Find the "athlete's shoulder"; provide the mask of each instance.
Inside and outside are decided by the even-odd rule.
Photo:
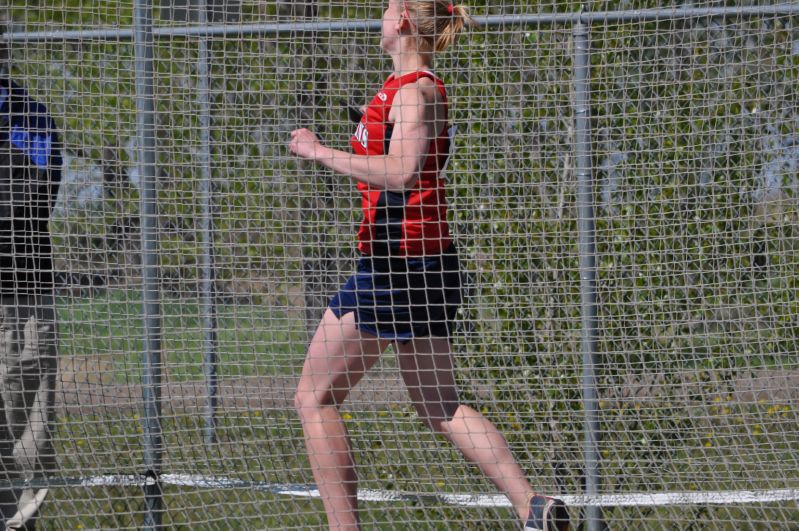
[[[415,83],[418,87],[423,88],[434,88],[438,86],[437,79],[425,76],[419,78]]]
[[[419,80],[420,83],[429,84],[436,86],[443,89],[447,85],[445,85],[444,81],[431,71],[427,70],[424,70],[419,72],[420,75]]]
[[[413,82],[407,83],[398,88],[397,94],[397,98],[406,102],[435,103],[442,100],[446,100],[446,92],[443,86],[434,79],[425,76],[419,78]]]
[[[431,85],[426,83],[413,83],[400,88],[398,92],[398,97],[404,100],[417,100],[421,102],[430,103],[435,101],[437,91],[435,85]]]

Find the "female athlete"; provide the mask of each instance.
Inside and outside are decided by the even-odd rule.
[[[366,108],[351,142],[353,153],[327,148],[308,128],[292,131],[289,151],[355,180],[362,195],[364,218],[358,234],[360,257],[357,270],[331,301],[311,341],[295,397],[295,405],[302,424],[310,462],[331,529],[358,528],[356,468],[347,432],[338,407],[390,343],[395,345],[402,377],[422,422],[450,441],[496,485],[511,501],[522,522],[530,529],[568,530],[568,514],[561,500],[535,494],[498,430],[476,410],[458,401],[450,344],[451,324],[462,298],[457,252],[449,233],[443,171],[450,149],[447,96],[443,82],[432,72],[433,56],[453,43],[466,24],[473,23],[466,8],[446,0],[390,0],[383,16],[381,48],[392,57],[394,70]]]

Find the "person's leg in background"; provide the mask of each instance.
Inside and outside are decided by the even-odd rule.
[[[0,460],[5,481],[32,480],[54,470],[55,461],[51,431],[54,418],[54,405],[57,370],[57,355],[55,310],[52,296],[7,296],[0,299],[0,412]],[[0,489],[0,509],[6,527],[12,529],[32,529],[47,489],[7,489]]]

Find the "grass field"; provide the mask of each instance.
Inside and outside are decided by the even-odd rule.
[[[95,357],[109,362],[113,381],[123,383],[139,381],[141,377],[141,354],[144,348],[141,295],[136,291],[111,290],[91,297],[62,297],[59,301],[59,314],[60,350],[62,357]],[[252,304],[229,304],[217,306],[218,353],[220,375],[224,377],[292,374],[301,365],[307,339],[303,321],[289,316],[288,311]],[[198,298],[164,299],[161,304],[165,379],[178,382],[202,378],[202,370],[204,332]]]
[[[300,428],[291,411],[254,411],[232,414],[220,419],[219,442],[210,448],[203,447],[200,421],[195,417],[171,417],[164,422],[165,440],[164,471],[281,484],[313,484],[302,449]],[[424,431],[408,409],[393,409],[368,415],[360,412],[345,416],[358,459],[363,488],[416,493],[495,493],[491,486],[444,443]],[[179,529],[323,528],[322,503],[317,499],[279,495],[252,489],[209,489],[166,486],[164,523]],[[135,416],[113,419],[61,418],[58,435],[61,467],[74,475],[111,474],[134,474],[140,471],[140,420]],[[748,529],[774,529],[774,522],[796,522],[799,514],[795,503],[742,506],[636,507],[608,508],[605,513],[611,529],[735,529],[743,521]],[[44,514],[53,516],[55,527],[74,529],[115,528],[140,528],[145,505],[139,487],[104,487],[55,489]],[[514,529],[512,513],[506,508],[453,507],[427,500],[393,503],[363,502],[365,528],[380,529],[452,529]],[[698,448],[693,460],[675,460],[663,470],[672,469],[672,477],[659,478],[662,482],[676,481],[680,475],[692,474],[698,478],[712,473],[713,463],[700,464]],[[750,476],[753,485],[764,484],[767,479],[752,466],[732,461],[740,478]],[[770,455],[774,465],[790,462],[789,449]],[[540,454],[524,460],[534,481]]]
[[[799,479],[786,468],[796,463],[797,418],[792,399],[748,401],[734,395],[696,394],[678,405],[670,402],[665,387],[656,395],[600,402],[602,424],[620,429],[606,429],[602,442],[603,489],[614,493],[785,488],[799,488]],[[60,477],[73,478],[112,475],[140,475],[143,471],[143,430],[140,416],[142,360],[141,303],[137,293],[114,291],[90,297],[60,298],[61,367],[72,367],[72,391],[93,393],[103,408],[62,409],[55,432]],[[262,388],[262,400],[224,402],[218,417],[217,443],[204,445],[202,416],[196,410],[175,408],[172,395],[165,394],[163,472],[227,478],[272,484],[312,485],[299,423],[289,403],[265,400],[277,391]],[[443,441],[423,429],[407,402],[392,404],[366,397],[346,404],[344,416],[352,437],[364,488],[413,493],[495,493],[494,488]],[[218,307],[220,378],[222,387],[244,382],[292,382],[301,367],[307,336],[303,321],[280,309],[248,304]],[[323,526],[322,505],[317,499],[280,495],[253,488],[211,489],[165,486],[165,524],[181,529],[313,528]],[[573,431],[574,438],[556,442],[544,425],[545,412],[534,405],[485,398],[474,402],[503,432],[537,488],[551,491],[560,479],[567,494],[580,494],[581,410],[558,412],[562,431]],[[743,521],[752,529],[788,528],[799,519],[796,503],[739,506],[637,507],[608,508],[605,513],[610,529],[735,529]],[[145,503],[140,488],[127,486],[53,488],[43,513],[45,529],[141,528]],[[513,516],[507,508],[454,507],[424,499],[400,503],[364,502],[365,528],[473,529],[514,529]],[[163,303],[165,382],[181,384],[202,383],[202,330],[197,299],[165,299]],[[125,384],[132,391],[127,404],[117,404],[108,390]],[[393,373],[395,364],[389,353],[375,370],[379,373]],[[552,467],[553,451],[565,461],[565,476]]]

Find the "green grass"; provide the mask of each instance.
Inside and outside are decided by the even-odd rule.
[[[310,485],[313,481],[304,452],[299,423],[292,411],[229,412],[219,418],[218,442],[209,448],[203,444],[200,419],[191,415],[167,417],[164,421],[164,472],[218,476],[257,482]],[[423,429],[409,409],[392,408],[378,413],[345,415],[358,459],[363,488],[418,492],[493,492],[491,486],[447,445]],[[323,508],[319,500],[278,495],[253,489],[206,489],[166,486],[164,523],[172,527],[187,529],[317,528],[324,524]],[[71,417],[59,419],[56,436],[61,475],[71,477],[141,473],[140,418],[132,414],[121,418]],[[110,528],[141,528],[144,508],[142,493],[138,487],[55,488],[43,514],[45,527],[51,522],[61,527],[73,529]],[[363,503],[364,524],[370,528],[391,528],[396,521],[410,526],[415,521],[424,527],[445,529],[452,525],[486,529],[509,528],[513,519],[508,509],[480,508],[476,509],[454,508],[428,501],[396,503]],[[407,444],[411,433],[413,445]]]
[[[774,478],[787,478],[795,455],[784,433],[796,419],[791,409],[762,403],[725,412],[721,403],[715,427],[716,439],[650,441],[662,446],[657,454],[642,446],[613,444],[612,439],[623,439],[627,435],[607,433],[603,442],[603,490],[618,493],[686,490],[691,491],[797,487]],[[227,410],[219,417],[218,442],[208,448],[203,443],[201,418],[193,414],[167,415],[162,423],[164,434],[163,469],[164,473],[195,474],[277,484],[313,484],[298,420],[292,410]],[[449,445],[423,428],[410,408],[396,406],[376,411],[351,411],[344,414],[358,464],[362,488],[415,493],[495,493],[493,487]],[[213,489],[165,486],[165,524],[180,529],[320,528],[324,522],[320,500],[275,494],[251,488]],[[141,418],[131,413],[119,417],[75,416],[59,418],[55,436],[61,476],[78,477],[111,474],[142,474]],[[752,522],[751,529],[767,529],[777,523],[796,522],[799,515],[795,503],[730,506],[647,507],[610,507],[604,512],[611,529],[691,529],[695,528],[732,529],[740,522]],[[55,488],[45,510],[45,524],[67,528],[140,528],[145,504],[140,489],[133,487]],[[407,528],[446,529],[455,526],[471,529],[513,529],[513,515],[505,508],[454,507],[427,500],[397,503],[362,502],[364,527],[375,529]],[[513,428],[489,408],[488,414],[507,435],[510,443],[537,488],[552,489],[552,475],[541,433]],[[567,478],[567,493],[580,493],[579,477]],[[757,420],[757,434],[750,431]]]
[[[738,403],[729,398],[721,381],[702,386],[703,393],[674,403],[667,397],[601,403],[601,418],[605,431],[601,442],[603,490],[618,493],[786,488],[798,486],[787,470],[796,463],[796,409],[785,403]],[[200,414],[173,412],[166,403],[162,424],[164,435],[163,472],[206,475],[270,483],[313,484],[296,415],[292,411],[231,406],[218,415],[218,443],[205,447]],[[372,411],[352,411],[345,413],[364,488],[413,492],[495,493],[493,487],[451,447],[424,429],[409,408],[397,407]],[[517,389],[512,397],[475,404],[500,428],[537,488],[551,490],[559,473],[569,493],[580,493],[582,413],[578,402],[559,398],[522,405]],[[133,291],[113,290],[90,297],[63,297],[58,300],[62,359],[101,358],[111,367],[112,383],[141,381],[142,322],[140,294]],[[278,495],[253,489],[206,489],[166,486],[164,523],[179,529],[319,528],[325,520],[319,500]],[[280,308],[238,303],[218,307],[220,372],[222,377],[295,375],[301,365],[307,337],[303,322]],[[100,416],[87,412],[58,419],[55,436],[60,474],[66,477],[143,473],[142,419],[130,409],[121,409],[118,416]],[[45,508],[44,528],[140,528],[145,504],[139,487],[75,487],[54,489]],[[774,523],[796,522],[799,517],[794,503],[732,507],[611,507],[604,513],[612,529],[641,528],[652,529],[689,528],[708,521],[710,528],[732,529],[736,522],[752,522],[752,529],[766,529]],[[394,522],[423,529],[444,529],[456,526],[472,529],[513,529],[513,517],[508,509],[451,507],[428,501],[393,503],[363,502],[365,528],[392,529]],[[202,378],[202,339],[198,300],[166,298],[162,302],[165,371],[170,381],[187,381]],[[554,454],[566,467],[558,473],[550,463]],[[558,429],[547,431],[547,418],[557,419]],[[387,370],[395,363],[389,356],[382,362]],[[554,413],[544,410],[553,405],[565,408]]]
[[[114,381],[135,383],[141,380],[144,333],[141,297],[139,292],[115,290],[90,297],[62,297],[57,301],[61,357],[96,357],[112,364]],[[301,366],[307,338],[302,320],[289,317],[285,311],[253,304],[233,304],[217,306],[218,353],[220,377],[267,376],[293,374]],[[202,378],[204,328],[200,318],[199,301],[195,298],[166,298],[161,302],[162,324],[162,344],[166,376],[174,383]]]

